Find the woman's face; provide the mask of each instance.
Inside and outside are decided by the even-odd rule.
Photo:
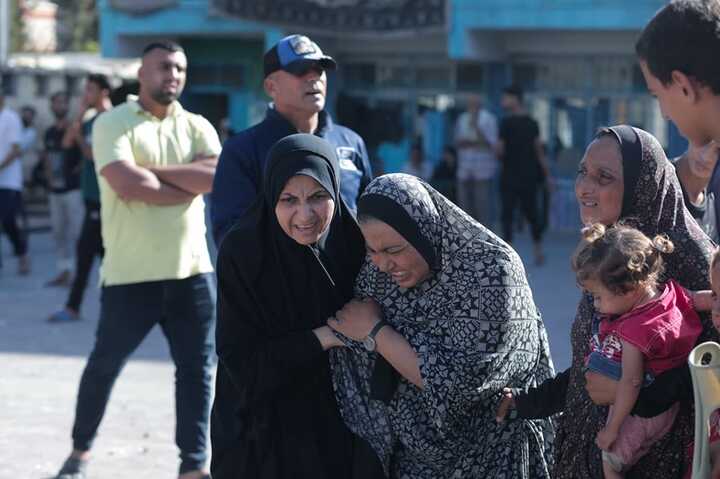
[[[384,273],[389,274],[394,282],[402,288],[412,288],[429,277],[430,273],[429,265],[418,251],[401,235],[393,228],[384,222],[377,220],[368,220],[359,224],[366,242],[366,248],[372,262]]]
[[[299,244],[308,245],[316,243],[328,228],[331,222],[334,213],[335,203],[330,194],[314,179],[305,175],[297,175],[290,178],[283,189],[276,205],[275,211],[278,222],[285,233]]]
[[[575,186],[575,190],[580,210],[580,214],[583,224],[589,224],[599,222],[605,225],[612,225],[620,219],[624,190],[624,186],[622,162],[619,146],[615,140],[609,137],[601,137],[590,144],[579,166]]]

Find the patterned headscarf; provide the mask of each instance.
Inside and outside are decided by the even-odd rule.
[[[708,273],[712,244],[684,206],[682,190],[674,168],[667,159],[661,146],[650,133],[623,124],[600,132],[599,136],[608,135],[618,140],[622,157],[624,182],[623,208],[620,219],[651,237],[661,233],[667,235],[675,245],[675,252],[664,257],[666,270],[664,279],[673,279],[690,290],[709,289]],[[559,479],[602,478],[600,450],[595,444],[596,433],[603,427],[607,418],[607,408],[596,406],[590,399],[585,389],[584,362],[590,340],[592,319],[595,313],[592,299],[585,294],[580,302],[571,333],[573,357],[564,414],[558,421],[558,433],[556,443],[556,467],[554,476]],[[633,468],[631,477],[660,479],[680,477],[682,467],[692,435],[691,409],[689,405],[682,408],[673,430],[657,443]],[[718,337],[707,315],[701,315],[703,322],[703,340]]]
[[[348,427],[371,444],[387,470],[392,469],[394,477],[420,479],[446,477],[540,478],[549,477],[553,430],[551,421],[508,420],[499,425],[494,418],[502,387],[525,387],[538,384],[553,374],[545,328],[532,297],[521,260],[513,249],[420,179],[409,175],[393,174],[375,178],[359,201],[358,216],[371,215],[393,227],[421,253],[431,268],[430,278],[407,290],[396,285],[389,276],[367,260],[357,279],[356,295],[374,299],[381,306],[385,320],[408,341],[418,356],[423,390],[402,378],[385,401],[374,398],[373,375],[384,360],[375,353],[369,353],[348,339],[348,348],[334,348],[330,356],[339,408]],[[384,203],[388,211],[378,210]]]

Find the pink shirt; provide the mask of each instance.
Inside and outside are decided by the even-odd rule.
[[[677,367],[685,363],[702,330],[700,318],[693,308],[689,294],[673,280],[669,280],[659,297],[629,312],[614,319],[603,319],[600,324],[599,335],[599,346],[602,354],[614,361],[620,362],[622,354],[621,341],[625,341],[637,347],[643,354],[645,361],[645,370],[655,375]]]

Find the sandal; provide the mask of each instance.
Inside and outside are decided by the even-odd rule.
[[[55,479],[86,479],[86,472],[88,460],[82,460],[71,456],[67,458]]]

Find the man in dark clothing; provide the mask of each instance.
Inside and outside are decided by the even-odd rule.
[[[510,86],[503,91],[502,104],[507,114],[500,124],[499,133],[498,156],[502,164],[500,186],[502,210],[501,216],[504,239],[511,244],[514,212],[518,204],[523,215],[530,225],[534,248],[536,264],[542,264],[544,260],[542,249],[543,220],[538,207],[538,188],[551,180],[549,169],[544,154],[538,123],[527,114],[523,105],[523,92],[518,86]]]
[[[686,207],[698,224],[715,243],[719,243],[720,237],[718,233],[717,214],[714,193],[707,188],[711,179],[717,162],[720,149],[720,144],[712,142],[702,147],[696,147],[691,144],[685,153],[672,161],[676,169],[678,178],[680,182]]]
[[[69,109],[67,93],[59,92],[51,96],[51,109],[56,119],[55,123],[46,130],[44,138],[44,150],[42,156],[48,187],[50,191],[49,200],[52,229],[56,247],[58,276],[48,282],[46,286],[67,286],[71,282],[74,257],[74,246],[79,234],[82,217],[82,195],[80,189],[80,175],[82,163],[82,154],[77,146],[70,148],[63,147],[62,141],[69,126],[67,118]]]
[[[213,233],[216,245],[254,201],[260,186],[267,153],[272,145],[284,137],[298,132],[311,133],[323,138],[335,147],[341,169],[341,196],[352,212],[356,211],[356,200],[373,177],[365,145],[361,137],[350,129],[334,123],[328,113],[324,111],[327,85],[326,70],[336,69],[336,62],[331,57],[324,55],[319,46],[303,35],[291,35],[281,40],[264,54],[264,89],[273,101],[269,106],[264,121],[235,135],[224,144],[214,180],[210,205]]]
[[[83,155],[81,189],[85,206],[85,215],[76,247],[76,267],[70,293],[65,307],[50,316],[49,322],[66,322],[80,319],[80,307],[95,256],[102,257],[104,253],[101,232],[100,207],[100,193],[93,160],[91,143],[93,123],[99,114],[112,108],[110,98],[111,88],[108,80],[103,74],[90,74],[87,78],[82,102],[76,119],[67,130],[63,142],[64,147],[68,148],[79,146]],[[85,119],[86,114],[90,108],[94,111],[92,117]]]

